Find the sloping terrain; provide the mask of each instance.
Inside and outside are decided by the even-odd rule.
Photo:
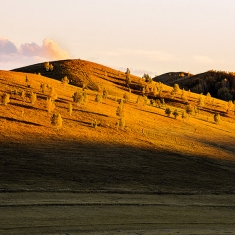
[[[233,72],[221,71],[217,71],[211,70],[206,72],[194,75],[181,72],[177,72],[167,73],[154,78],[152,79],[155,81],[161,82],[167,85],[173,86],[174,84],[178,84],[182,89],[189,90],[198,94],[203,93],[205,96],[209,92],[211,95],[213,97],[228,101],[235,99],[235,73]]]
[[[61,235],[84,234],[88,235],[119,234],[143,234],[147,235],[164,234],[234,234],[234,216],[235,200],[234,196],[235,174],[235,128],[234,111],[231,106],[228,110],[227,102],[202,96],[192,93],[187,93],[187,102],[183,90],[172,94],[172,87],[158,83],[144,84],[140,78],[132,76],[131,94],[126,86],[124,73],[112,76],[115,71],[111,69],[103,76],[101,64],[100,73],[85,79],[85,75],[73,77],[82,83],[78,87],[36,74],[18,72],[0,71],[0,146],[0,234],[34,234]],[[117,114],[119,103],[123,96],[130,98],[123,103],[126,125],[122,128],[115,124],[121,120]],[[63,120],[62,127],[51,125],[51,119],[54,113],[60,114]],[[167,117],[164,110],[168,107],[173,111],[177,108],[179,115],[176,120],[172,115]],[[76,103],[72,99],[75,92],[87,98]],[[195,111],[181,118],[190,103]],[[214,112],[221,113],[221,120],[217,125],[214,121]],[[156,102],[151,101],[140,95],[144,92],[139,89],[145,87],[145,94]],[[50,101],[54,97],[55,110],[51,109]],[[204,98],[205,104],[198,104],[198,100]],[[67,72],[57,77],[70,76]],[[33,99],[33,94],[37,94],[37,100]],[[97,99],[103,95],[103,100]],[[10,100],[5,99],[10,96]]]
[[[65,85],[58,81],[35,74],[1,71],[0,73],[1,93],[7,92],[12,93],[10,102],[6,105],[0,104],[0,139],[1,143],[0,154],[0,184],[2,190],[79,190],[155,192],[181,192],[185,193],[208,192],[234,192],[235,175],[234,136],[235,126],[234,119],[230,117],[222,117],[221,124],[214,124],[213,115],[202,110],[200,116],[192,115],[186,119],[169,117],[165,116],[165,106],[161,107],[145,105],[136,103],[137,95],[131,94],[128,102],[124,104],[126,125],[124,129],[117,129],[116,124],[120,117],[115,114],[119,105],[117,101],[124,92],[119,86],[114,85],[112,93],[111,81],[106,83],[110,93],[101,103],[95,101],[97,92],[87,89],[88,99],[87,103],[76,105],[71,98],[76,90],[82,93],[82,89],[71,85]],[[54,112],[60,113],[63,119],[63,125],[61,129],[54,128],[50,122],[52,113],[48,113],[46,97],[49,93],[48,89],[43,93],[40,86],[43,82],[54,88],[58,96],[55,102],[56,107]],[[30,102],[30,92],[36,92],[38,98],[34,106]],[[68,111],[69,103],[73,103],[73,110],[71,117]],[[163,89],[166,96],[170,91],[166,85]],[[20,95],[24,89],[26,96],[24,100]],[[221,109],[223,105],[218,100],[217,109]],[[95,122],[99,123],[96,129],[90,125]],[[30,82],[30,86],[26,82],[26,75]],[[192,103],[196,95],[191,94]],[[103,80],[103,89],[106,84]],[[180,113],[182,108],[178,108]]]

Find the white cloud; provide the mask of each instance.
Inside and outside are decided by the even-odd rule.
[[[11,69],[19,67],[36,63],[39,63],[48,60],[70,59],[71,57],[67,51],[60,48],[58,44],[54,41],[50,39],[44,39],[41,46],[33,42],[34,43],[26,43],[22,44],[18,49],[15,45],[15,44],[8,39],[4,38],[0,38],[0,69]]]
[[[5,38],[0,38],[0,55],[7,54],[12,54],[17,53],[17,49],[15,45],[12,42]]]

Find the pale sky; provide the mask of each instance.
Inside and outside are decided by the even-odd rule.
[[[0,0],[0,70],[6,70],[41,62],[61,59],[78,58],[95,62],[124,71],[129,67],[132,73],[141,76],[146,72],[153,76],[167,72],[180,71],[190,72],[194,74],[207,71],[211,69],[227,71],[235,71],[235,0]]]

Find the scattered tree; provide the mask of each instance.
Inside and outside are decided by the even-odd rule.
[[[172,93],[177,94],[180,90],[180,89],[178,84],[174,84]]]
[[[52,71],[53,71],[54,66],[51,64],[49,64],[49,70]]]
[[[44,65],[44,66],[47,72],[48,70],[49,72],[50,66],[49,62],[45,62]]]
[[[62,118],[60,114],[58,113],[54,113],[51,118],[51,124],[57,128],[58,129],[60,129],[62,126]]]
[[[168,106],[165,110],[165,113],[169,118],[172,112]]]
[[[103,94],[103,99],[107,99],[108,95],[107,89],[105,88],[104,87]]]
[[[150,75],[148,74],[143,73],[145,74],[141,77],[146,81],[144,82],[151,83],[152,81],[152,79]]]
[[[233,99],[233,95],[232,95],[227,87],[223,87],[219,89],[217,93],[218,98],[223,100],[228,101]]]
[[[209,92],[208,92],[206,96],[206,100],[209,104],[211,100],[211,96]]]
[[[200,106],[202,108],[204,105],[204,99],[201,94],[198,100],[198,106]]]
[[[117,107],[116,114],[117,116],[124,117],[125,113],[125,109],[123,104],[121,104]]]
[[[69,82],[69,78],[68,80],[67,76],[63,77],[61,80],[62,84],[67,85]]]
[[[130,71],[128,67],[125,73],[126,75],[126,86],[129,87],[130,87],[131,81]]]
[[[101,94],[97,93],[95,99],[96,102],[101,103],[102,103],[102,99],[103,99]]]
[[[42,83],[40,86],[42,93],[45,93],[46,89],[46,84]]]
[[[160,108],[161,106],[162,105],[160,100],[158,98],[155,103],[156,103],[157,107]]]
[[[48,97],[49,98],[53,101],[57,99],[57,93],[56,93],[54,88],[52,87],[51,87],[49,92]]]
[[[215,113],[214,116],[214,120],[217,125],[220,121],[220,114],[219,113]]]
[[[25,80],[28,88],[29,86],[30,88],[30,81],[27,75],[26,76],[26,80]]]
[[[176,120],[179,115],[178,111],[177,110],[176,108],[172,114],[174,115],[174,116]]]
[[[186,113],[188,114],[192,114],[193,112],[193,108],[191,104],[190,104],[186,106]]]
[[[84,98],[83,93],[77,91],[77,93],[76,91],[72,97],[75,104],[76,102],[77,107],[79,104],[83,104],[84,100]]]
[[[183,110],[181,116],[183,120],[186,119],[187,115],[186,117],[186,112],[184,111]]]
[[[37,94],[33,92],[31,92],[30,97],[31,104],[34,105],[37,100]]]
[[[4,93],[2,97],[2,101],[5,106],[10,102],[10,94],[6,93]]]
[[[125,127],[125,119],[123,117],[116,122],[117,129],[117,131],[119,127],[120,127],[122,131]]]

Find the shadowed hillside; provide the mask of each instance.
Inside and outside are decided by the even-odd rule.
[[[212,70],[207,72],[199,74],[194,75],[181,72],[177,72],[167,73],[154,78],[153,79],[154,81],[158,81],[163,83],[167,85],[173,86],[174,84],[178,84],[181,88],[187,90],[191,90],[191,91],[199,94],[203,93],[205,96],[209,92],[212,97],[218,98],[223,100],[230,101],[230,100],[234,101],[235,97],[235,73],[231,72],[217,71]]]

